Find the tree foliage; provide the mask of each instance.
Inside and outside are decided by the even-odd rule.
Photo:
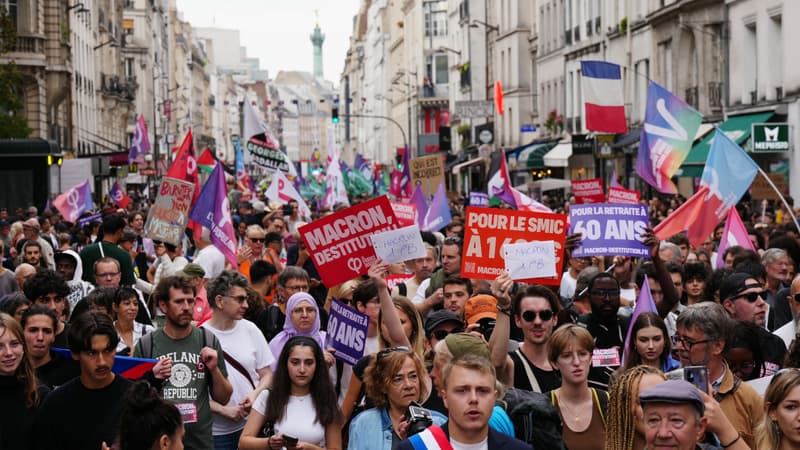
[[[26,117],[22,116],[23,108],[23,99],[19,92],[23,82],[23,76],[15,62],[11,60],[0,65],[0,139],[15,138],[27,138],[33,130],[28,126]],[[14,22],[4,7],[0,5],[0,57],[14,50],[16,40],[16,31]]]

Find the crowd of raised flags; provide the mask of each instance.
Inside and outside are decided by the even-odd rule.
[[[422,230],[436,230],[449,223],[449,205],[443,184],[431,198],[412,186],[408,150],[403,153],[401,166],[389,174],[375,169],[372,163],[357,152],[353,167],[348,166],[330,141],[327,163],[318,160],[300,170],[281,152],[277,141],[249,101],[244,103],[244,141],[235,141],[234,186],[244,193],[243,200],[251,199],[260,192],[271,201],[284,204],[291,199],[298,201],[301,215],[308,219],[320,211],[349,206],[354,197],[369,198],[387,194],[416,208],[418,224]],[[759,169],[755,162],[723,132],[715,130],[710,152],[697,192],[655,228],[656,235],[663,239],[685,230],[693,245],[700,244],[728,214],[735,216],[735,206],[752,182]],[[638,176],[662,194],[677,194],[677,188],[672,179],[689,152],[703,116],[665,88],[651,81],[649,89],[636,166]],[[620,66],[606,61],[581,61],[585,106],[586,129],[594,132],[627,133]],[[191,130],[178,148],[166,176],[194,185],[192,205],[204,214],[219,216],[221,205],[215,204],[228,198],[224,167],[207,148],[196,157]],[[503,150],[492,153],[486,197],[495,197],[515,209],[546,212],[552,212],[551,208],[512,186]],[[59,195],[52,203],[68,220],[74,221],[84,212],[93,208],[90,184],[84,182]],[[143,162],[143,156],[151,150],[144,118],[139,115],[129,154],[129,162]],[[275,151],[271,157],[284,158],[287,170],[265,170],[255,163],[250,151],[242,149],[248,143]],[[122,209],[132,201],[118,180],[110,189],[109,200]],[[734,217],[727,222],[731,230],[726,232],[736,243],[743,244],[741,221]],[[626,190],[618,182],[614,173],[609,190]],[[201,215],[193,210],[189,227],[199,231],[195,223]],[[213,181],[213,187],[201,185],[201,172],[209,175],[207,185]],[[486,200],[481,193],[465,193],[482,203]],[[265,176],[256,181],[252,168]],[[226,230],[219,233],[232,233],[226,238],[233,242],[232,230]],[[229,247],[217,241],[222,251]],[[198,206],[197,199],[202,196],[204,201]],[[498,112],[503,111],[499,99]]]

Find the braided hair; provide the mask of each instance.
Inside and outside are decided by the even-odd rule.
[[[631,413],[631,405],[637,402],[639,384],[643,376],[649,374],[658,375],[666,380],[662,371],[651,366],[639,365],[622,372],[612,383],[609,390],[609,401],[607,417],[606,430],[605,450],[633,450],[636,431],[635,424],[636,417]]]

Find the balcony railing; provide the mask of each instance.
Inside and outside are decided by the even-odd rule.
[[[121,99],[130,101],[134,100],[138,84],[136,81],[136,77],[120,77],[116,75],[101,74],[101,92],[105,95],[110,95],[120,97]]]
[[[460,76],[460,87],[463,89],[467,89],[471,87],[471,67],[467,67],[459,70]]]
[[[421,98],[448,98],[449,88],[447,84],[435,84],[433,85],[428,85],[420,87],[419,92]]]
[[[44,54],[44,38],[39,37],[25,36],[17,36],[13,50],[15,52],[19,53],[23,53]]]
[[[685,99],[686,103],[696,109],[698,108],[698,87],[696,86],[685,89]]]

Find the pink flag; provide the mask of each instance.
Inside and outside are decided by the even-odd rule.
[[[506,159],[503,151],[497,151],[493,157],[492,163],[490,166],[490,173],[495,166],[497,168],[488,183],[488,192],[489,196],[494,196],[502,200],[515,208],[529,211],[548,212],[553,212],[550,208],[527,196],[518,190],[511,186],[510,179],[507,169]]]
[[[628,355],[628,350],[631,338],[632,330],[634,323],[638,317],[640,315],[645,312],[658,312],[651,293],[647,276],[645,275],[644,281],[635,306],[634,309],[627,332],[622,355],[622,366],[624,367],[627,361]]]
[[[749,235],[736,209],[737,208],[730,208],[723,234],[720,240],[717,256],[716,267],[719,268],[724,267],[724,262],[723,255],[727,248],[737,245],[751,250],[756,251],[749,237]]]
[[[92,199],[92,195],[89,180],[86,180],[58,196],[53,202],[53,206],[55,206],[64,218],[66,220],[70,222],[76,222],[82,213],[92,209],[94,205]]]
[[[421,185],[417,185],[412,196],[409,201],[409,203],[415,206],[416,214],[416,222],[420,227],[422,230],[424,226],[424,220],[427,214],[429,206],[426,198],[424,193],[422,192]]]
[[[610,182],[610,187],[619,188],[624,188],[618,181],[616,168],[614,168],[612,172],[612,174]]]

